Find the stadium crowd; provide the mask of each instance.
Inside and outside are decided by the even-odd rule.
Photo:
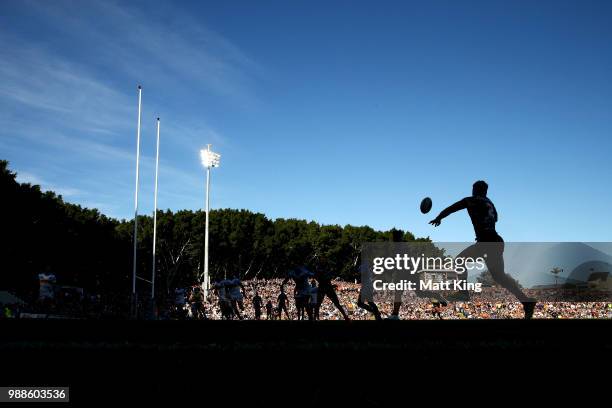
[[[139,305],[139,310],[153,310],[146,313],[141,313],[140,318],[175,319],[255,319],[268,320],[310,318],[305,312],[300,313],[297,306],[300,302],[295,282],[279,279],[243,281],[225,280],[227,291],[220,291],[219,282],[214,285],[206,302],[203,298],[203,294],[199,285],[183,288],[178,288],[155,307],[143,303]],[[449,302],[446,306],[435,302],[431,298],[418,298],[414,292],[404,292],[399,316],[401,320],[422,319],[521,319],[523,315],[522,305],[509,292],[497,287],[485,287],[481,293],[472,294],[470,301]],[[121,296],[102,298],[93,295],[63,294],[52,299],[40,300],[26,304],[3,304],[0,318],[38,317],[112,319],[131,318],[129,301]],[[533,316],[537,319],[612,319],[612,301],[567,301],[568,295],[560,290],[548,289],[526,289],[527,294],[539,300]],[[360,284],[336,280],[331,282],[340,303],[351,320],[370,320],[375,318],[372,314],[358,306]],[[318,320],[343,320],[343,315],[327,296],[321,304],[318,316]],[[393,295],[383,296],[377,295],[375,301],[383,318],[391,316],[394,300]],[[308,297],[307,306],[314,307],[316,299]],[[280,292],[284,286],[284,295]]]
[[[402,297],[402,305],[399,316],[402,320],[419,319],[519,319],[523,317],[523,307],[513,296],[503,289],[495,287],[486,287],[481,293],[473,295],[469,302],[452,302],[445,306],[433,302],[428,298],[419,298],[412,292],[406,292]],[[591,319],[612,318],[612,302],[584,302],[554,301],[560,297],[552,291],[544,292],[540,290],[527,290],[528,294],[539,299],[550,298],[550,300],[538,303],[533,317],[541,319]],[[239,309],[242,319],[255,319],[256,308],[253,303],[256,294],[261,298],[262,312],[261,319],[287,319],[285,312],[280,315],[279,304],[282,279],[254,280],[242,282],[244,293],[243,308]],[[360,288],[359,284],[337,280],[333,282],[339,299],[351,319],[358,320],[374,319],[372,315],[357,305]],[[204,302],[202,316],[211,319],[224,319],[217,294],[213,291],[208,302]],[[175,304],[175,310],[183,309],[182,318],[194,318],[194,310],[192,293],[199,291],[199,287],[195,286],[187,289],[183,306]],[[327,298],[321,305],[319,320],[343,320],[342,314]],[[288,299],[286,303],[290,319],[298,319],[298,313],[292,284],[287,284],[285,289]],[[379,309],[383,317],[392,315],[393,297],[375,299]],[[173,313],[171,318],[176,318],[177,314]],[[266,304],[271,304],[266,312]],[[196,297],[197,303],[201,299]]]

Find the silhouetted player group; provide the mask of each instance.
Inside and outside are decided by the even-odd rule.
[[[488,185],[483,181],[478,181],[473,184],[472,195],[462,199],[443,210],[429,223],[436,227],[449,215],[460,210],[467,209],[475,231],[476,243],[462,251],[457,257],[484,258],[488,269],[493,279],[517,298],[523,305],[525,318],[530,319],[533,315],[536,303],[535,299],[527,297],[520,288],[517,282],[504,272],[504,242],[501,236],[496,232],[495,225],[498,219],[497,211],[492,201],[487,197]],[[276,308],[270,300],[265,304],[268,319],[282,318],[283,313],[287,319],[291,319],[288,309],[288,297],[285,291],[285,285],[291,280],[295,282],[294,297],[298,320],[319,320],[320,307],[325,297],[329,298],[345,319],[349,321],[349,317],[339,300],[333,282],[333,275],[328,268],[318,266],[312,271],[304,266],[298,266],[291,269],[281,285]],[[231,280],[225,280],[215,284],[223,317],[229,319],[236,317],[242,319],[240,312],[243,308],[244,289],[239,279],[235,278]],[[434,312],[441,318],[440,307],[446,305],[448,301],[470,301],[470,292],[466,290],[445,298],[437,292],[423,291],[416,291],[416,296],[431,298]],[[377,320],[382,319],[379,309],[373,299],[363,300],[363,286],[357,302],[359,307],[373,314]],[[399,319],[402,291],[395,291],[394,307],[390,319]],[[253,300],[256,319],[261,319],[263,302],[256,290]],[[467,280],[467,269],[462,277]]]
[[[294,293],[295,303],[299,320],[303,320],[307,318],[310,320],[319,320],[320,316],[320,310],[322,303],[326,296],[328,297],[340,312],[345,320],[349,320],[349,317],[339,300],[332,282],[333,275],[324,268],[320,267],[313,272],[303,266],[291,270],[286,278],[281,285],[281,296],[285,294],[284,287],[288,281],[293,279],[295,286]],[[285,303],[283,303],[283,309],[288,316]],[[279,301],[279,310],[281,305]]]
[[[282,319],[283,313],[287,320],[291,318],[288,308],[289,299],[285,291],[286,284],[291,280],[295,282],[294,297],[298,320],[319,320],[320,310],[323,301],[327,296],[337,308],[345,319],[349,321],[349,317],[342,306],[335,291],[336,287],[332,282],[333,276],[321,269],[315,269],[314,273],[303,265],[290,270],[286,279],[281,284],[277,308],[273,305],[271,299],[265,304],[267,320]],[[224,280],[214,283],[213,288],[217,294],[219,305],[223,319],[243,318],[241,312],[245,309],[243,300],[246,295],[243,286],[239,278],[235,277],[230,280]],[[263,300],[256,289],[252,301],[256,320],[262,319]]]

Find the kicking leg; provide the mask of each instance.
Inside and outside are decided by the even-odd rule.
[[[504,242],[498,243],[497,242],[487,245],[487,256],[488,254],[486,262],[487,267],[493,279],[504,288],[514,295],[523,305],[526,319],[530,319],[532,317],[536,303],[535,299],[530,298],[523,293],[517,281],[513,279],[507,274],[505,273],[505,269],[503,256],[504,246]]]
[[[325,297],[326,293],[320,286],[317,295],[317,300],[316,304],[314,308],[314,316],[315,320],[319,320],[320,318],[320,309]]]
[[[281,313],[279,313],[279,315],[282,314],[282,311],[283,309],[288,320],[291,320],[291,318],[288,312],[287,306],[285,305],[283,305],[282,308]]]
[[[349,316],[348,315],[341,304],[337,295],[333,287],[330,287],[327,291],[326,295],[329,297],[332,302],[341,313],[342,314],[344,319],[346,320],[350,320]]]
[[[243,319],[240,313],[239,306],[238,308],[238,303],[236,300],[232,300],[232,309],[234,313],[238,318],[240,320],[242,320]]]
[[[461,253],[456,256],[456,258],[473,258],[482,257],[484,253],[482,252],[481,243],[476,243],[463,250]],[[470,293],[467,289],[458,292],[455,294],[451,294],[448,298],[449,301],[470,301]],[[461,278],[466,281],[468,280],[468,271],[466,268],[463,273],[457,275]],[[446,303],[446,301],[443,302]]]
[[[376,305],[373,301],[367,301],[367,303],[362,300],[361,293],[358,298],[358,302],[357,303],[358,307],[359,307],[375,315],[376,320],[382,320],[381,314],[380,313]]]

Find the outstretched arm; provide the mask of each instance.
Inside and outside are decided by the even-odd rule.
[[[467,208],[467,201],[465,198],[448,207],[441,212],[434,220],[430,221],[430,225],[439,226],[441,223],[442,219],[455,212],[463,209]]]

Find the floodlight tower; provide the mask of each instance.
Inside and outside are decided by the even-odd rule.
[[[156,122],[157,126],[156,139],[156,156],[155,173],[154,196],[153,230],[153,238],[152,261],[151,291],[151,299],[154,299],[155,295],[155,288],[156,266],[156,244],[157,232],[156,234],[157,226],[157,207],[158,185],[159,161],[160,132],[160,118],[158,117]]]
[[[135,206],[133,246],[133,260],[132,283],[132,305],[134,308],[131,312],[136,313],[136,281],[137,259],[137,246],[138,224],[138,203],[139,181],[139,171],[140,149],[141,123],[141,111],[142,91],[142,87],[138,84],[138,108],[137,131],[136,156],[136,166],[135,189]]]
[[[210,203],[209,197],[210,185],[210,172],[212,167],[219,167],[220,163],[220,155],[211,151],[211,144],[208,144],[206,149],[202,149],[200,153],[202,165],[206,168],[206,187],[205,210],[206,214],[205,225],[205,237],[204,260],[204,279],[202,284],[202,288],[204,293],[204,300],[206,301],[208,296],[209,284],[208,252],[209,250],[209,225]]]

